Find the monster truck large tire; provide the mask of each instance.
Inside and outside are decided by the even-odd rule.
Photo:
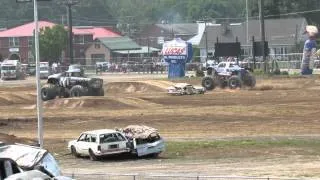
[[[230,89],[232,89],[241,88],[242,83],[240,78],[237,76],[231,76],[228,81],[228,85]]]
[[[43,101],[46,101],[51,100],[56,98],[57,94],[56,86],[52,84],[48,84],[44,86],[41,89],[41,97]]]
[[[211,90],[215,89],[215,85],[214,80],[212,77],[204,77],[202,81],[202,86],[207,90]]]
[[[104,88],[100,88],[102,89],[99,89],[99,95],[97,96],[104,96]]]
[[[80,97],[85,95],[85,91],[84,87],[80,85],[75,85],[77,86],[73,86],[70,91],[70,96],[73,97]]]
[[[98,89],[89,89],[88,96],[104,96],[104,88],[100,88]]]
[[[244,78],[244,85],[245,85],[252,88],[255,87],[256,83],[256,80],[254,76],[253,75],[248,73]]]

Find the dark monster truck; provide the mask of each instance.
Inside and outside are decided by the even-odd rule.
[[[102,79],[98,78],[91,78],[81,77],[81,75],[80,70],[71,70],[73,71],[68,71],[64,73],[56,74],[52,75],[48,77],[48,80],[46,85],[42,87],[41,92],[41,97],[43,101],[51,100],[56,98],[57,96],[65,98],[71,97],[92,96],[104,96],[103,81]]]

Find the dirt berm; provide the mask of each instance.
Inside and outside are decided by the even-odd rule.
[[[159,83],[155,84],[153,82],[149,81],[144,81],[146,82],[112,82],[107,84],[106,89],[106,93],[149,93],[160,92],[164,92],[165,88],[169,87],[167,86],[163,86],[163,85]]]

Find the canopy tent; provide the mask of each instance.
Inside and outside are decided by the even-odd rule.
[[[114,51],[115,53],[122,54],[144,54],[156,52],[160,52],[160,49],[155,48],[151,47],[148,48],[148,46],[142,46],[141,49],[137,50],[128,50],[118,51]]]

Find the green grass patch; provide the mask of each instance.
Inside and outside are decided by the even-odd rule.
[[[164,154],[165,157],[174,159],[185,158],[194,158],[199,159],[214,158],[237,157],[243,157],[266,156],[276,154],[286,156],[291,154],[308,155],[320,155],[320,140],[288,139],[284,139],[282,140],[247,140],[217,141],[200,141],[178,142],[167,142],[167,146],[166,151]]]

